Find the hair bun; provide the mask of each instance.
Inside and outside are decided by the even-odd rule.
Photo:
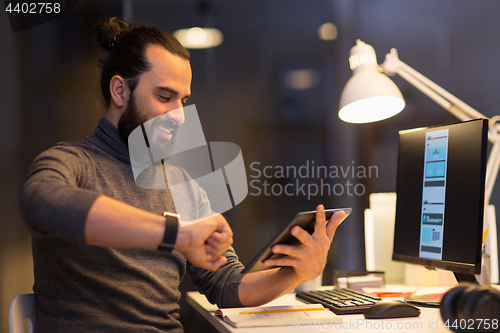
[[[95,26],[93,30],[95,39],[98,44],[106,51],[111,52],[114,46],[119,35],[128,32],[132,29],[131,24],[125,19],[121,19],[117,17],[110,17],[112,18],[101,19]]]

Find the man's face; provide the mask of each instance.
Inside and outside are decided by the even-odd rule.
[[[177,128],[185,121],[183,107],[191,93],[190,87],[192,75],[189,61],[172,54],[160,46],[152,45],[146,49],[146,58],[150,65],[150,70],[140,75],[138,84],[131,96],[127,108],[119,120],[118,127],[120,137],[124,143],[128,144],[128,137],[133,130],[150,119],[154,118],[151,144],[166,140],[170,147]]]

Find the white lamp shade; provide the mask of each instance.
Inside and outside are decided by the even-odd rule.
[[[339,117],[344,121],[352,123],[365,123],[379,121],[394,116],[403,110],[405,103],[400,91],[393,81],[385,75],[375,70],[368,70],[355,73],[347,83],[341,95]]]

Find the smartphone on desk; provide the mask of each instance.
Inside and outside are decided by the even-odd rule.
[[[279,267],[277,266],[264,266],[263,262],[268,259],[273,258],[278,258],[284,256],[283,254],[274,254],[272,251],[272,247],[276,244],[281,244],[296,245],[301,244],[299,240],[290,234],[291,228],[297,225],[304,229],[311,235],[314,231],[316,211],[308,211],[306,212],[299,212],[292,221],[282,228],[268,243],[251,261],[242,272],[244,274]],[[345,213],[345,217],[341,222],[347,218],[352,211],[352,208],[340,208],[336,209],[325,209],[325,217],[328,222],[332,215],[343,210]]]

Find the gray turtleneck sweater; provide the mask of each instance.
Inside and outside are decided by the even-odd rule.
[[[101,118],[94,134],[77,143],[60,143],[38,156],[31,167],[21,198],[21,209],[23,217],[32,234],[35,283],[33,288],[36,298],[36,333],[119,332],[183,332],[178,313],[180,294],[178,286],[186,271],[190,272],[194,285],[212,301],[222,307],[236,307],[241,306],[237,290],[241,281],[243,268],[232,248],[224,254],[229,260],[214,273],[193,266],[178,252],[167,253],[153,248],[140,248],[124,249],[88,246],[84,244],[84,226],[89,209],[98,196],[105,195],[152,213],[161,214],[165,211],[176,211],[188,220],[204,216],[212,212],[204,191],[195,185],[187,190],[185,204],[174,207],[172,198],[168,191],[145,189],[136,186],[132,172],[127,148],[120,139],[116,128],[107,119]],[[169,167],[167,172],[176,177],[188,177],[183,170]]]

